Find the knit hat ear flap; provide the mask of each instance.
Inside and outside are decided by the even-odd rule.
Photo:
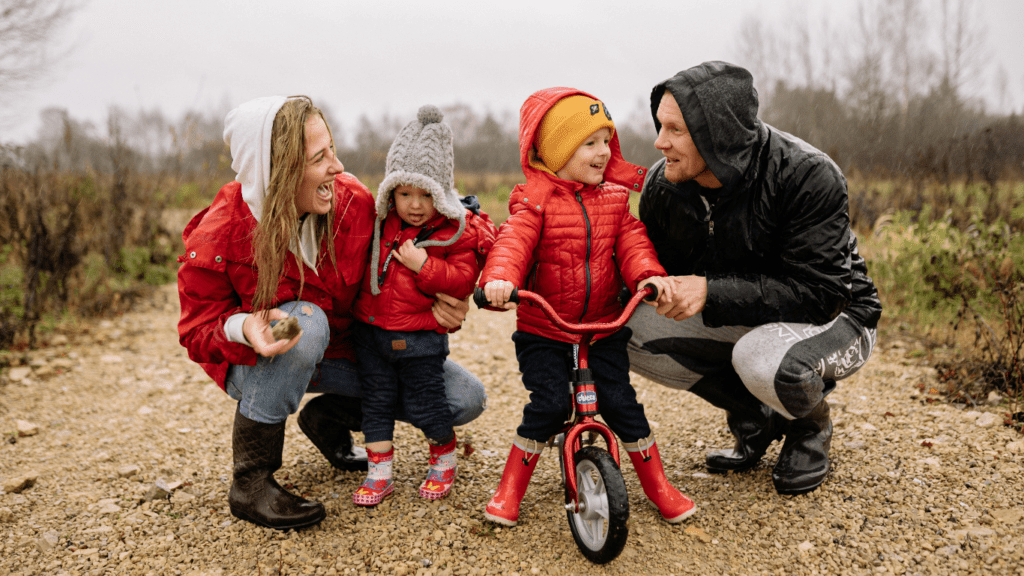
[[[538,127],[534,142],[538,157],[552,172],[556,172],[564,167],[584,140],[599,129],[607,127],[614,133],[615,129],[611,116],[603,102],[581,95],[573,95],[559,100],[546,112]]]

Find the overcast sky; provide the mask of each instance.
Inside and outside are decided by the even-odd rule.
[[[73,48],[41,83],[5,102],[0,119],[0,141],[22,141],[36,136],[40,109],[53,106],[67,109],[72,117],[102,127],[111,104],[133,111],[159,109],[172,121],[191,108],[206,111],[226,109],[253,97],[274,94],[308,94],[331,111],[343,133],[352,131],[360,114],[375,118],[387,111],[408,121],[420,104],[467,103],[479,111],[514,112],[533,90],[561,84],[587,90],[607,102],[612,113],[629,114],[656,83],[683,69],[712,58],[744,63],[737,51],[739,27],[745,15],[758,14],[779,23],[781,14],[823,10],[840,26],[851,13],[852,0],[812,1],[692,0],[540,0],[443,0],[361,0],[88,0],[61,35]],[[986,29],[985,51],[993,63],[973,89],[996,107],[994,78],[998,64],[1006,69],[1012,108],[1020,112],[1024,101],[1024,3],[1020,0],[980,0],[981,25]],[[940,0],[923,0],[928,10],[938,10]]]

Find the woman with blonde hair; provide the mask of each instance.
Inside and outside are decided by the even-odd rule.
[[[350,430],[359,430],[361,421],[360,388],[351,338],[352,305],[367,267],[375,213],[373,196],[337,159],[332,134],[321,113],[307,97],[272,96],[246,102],[226,115],[224,137],[230,148],[236,180],[222,187],[211,205],[194,217],[183,233],[186,249],[178,275],[181,316],[178,327],[181,345],[237,403],[233,429],[233,480],[229,495],[230,511],[237,517],[264,526],[283,530],[316,524],[326,516],[324,506],[289,493],[274,480],[273,473],[281,466],[286,418],[297,411],[306,392],[323,393],[306,403],[298,418],[299,426],[332,465],[342,470],[367,470],[366,451],[353,446]],[[465,424],[481,414],[485,401],[483,386],[473,375],[449,361],[445,367],[446,392],[457,424]],[[466,304],[440,293],[434,312],[442,326],[457,327],[465,317]]]

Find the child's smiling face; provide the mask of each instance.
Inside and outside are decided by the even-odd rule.
[[[563,179],[575,181],[590,185],[597,185],[604,181],[603,175],[611,156],[610,143],[612,133],[610,129],[606,127],[597,130],[583,141],[563,168],[557,171],[557,176]]]
[[[423,189],[408,185],[402,185],[395,188],[393,192],[393,198],[398,215],[403,221],[412,226],[421,226],[427,223],[437,213],[431,193]]]

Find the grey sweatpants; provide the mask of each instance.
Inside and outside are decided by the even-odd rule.
[[[835,382],[851,375],[866,363],[876,343],[876,330],[864,328],[844,314],[824,326],[793,323],[772,323],[754,328],[737,326],[709,328],[704,325],[700,314],[679,322],[659,316],[652,306],[640,306],[628,324],[634,333],[628,345],[631,370],[657,383],[686,391],[703,377],[734,370],[753,395],[788,419],[803,417],[819,404],[823,398],[835,388]]]

